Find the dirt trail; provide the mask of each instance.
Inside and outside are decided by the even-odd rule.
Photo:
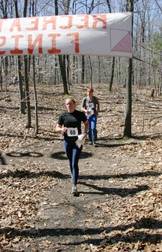
[[[0,176],[1,182],[0,192],[1,194],[0,207],[1,226],[0,231],[0,247],[2,251],[45,251],[49,252],[58,251],[96,251],[126,251],[130,252],[143,251],[162,251],[162,221],[161,187],[162,169],[162,152],[161,135],[159,131],[161,123],[159,115],[149,120],[150,114],[146,114],[148,124],[141,124],[142,114],[140,110],[144,108],[136,101],[133,114],[134,118],[133,130],[136,131],[136,137],[131,139],[121,139],[123,120],[121,114],[122,94],[111,95],[108,100],[103,88],[101,95],[102,110],[98,119],[98,126],[99,138],[96,147],[85,144],[80,161],[79,197],[73,197],[71,193],[71,182],[68,161],[63,151],[63,143],[59,136],[53,132],[53,126],[63,106],[53,108],[53,98],[48,97],[47,105],[51,104],[51,112],[49,109],[41,112],[40,133],[38,138],[34,138],[30,132],[25,136],[21,132],[24,120],[6,106],[7,114],[1,111],[5,126],[1,124],[0,137],[1,148],[6,151],[8,164],[0,166],[1,172]],[[80,93],[80,88],[75,90],[76,95]],[[138,133],[145,129],[144,136]],[[57,98],[59,103],[61,95]],[[15,125],[13,129],[12,120]]]
[[[56,183],[53,188],[47,191],[39,206],[37,220],[34,224],[34,228],[25,232],[25,236],[34,237],[34,239],[27,251],[34,246],[40,251],[56,251],[95,251],[96,248],[107,246],[109,233],[116,231],[128,230],[129,225],[133,227],[133,223],[128,221],[126,223],[124,219],[125,210],[129,209],[129,204],[133,204],[133,197],[137,196],[141,193],[149,190],[149,180],[158,174],[152,172],[144,171],[141,165],[146,160],[142,159],[139,160],[133,150],[128,157],[124,152],[121,156],[122,148],[140,148],[140,141],[133,139],[127,140],[98,140],[97,148],[85,144],[80,161],[80,178],[78,187],[80,194],[78,198],[71,195],[71,180],[69,174],[68,162],[65,155],[62,150],[62,142],[59,141],[54,144],[48,144],[48,150],[43,148],[39,148],[40,153],[43,153],[43,161],[47,164],[49,176],[52,176]],[[19,158],[14,158],[15,162],[23,162]],[[118,239],[118,243],[123,241],[123,237]]]

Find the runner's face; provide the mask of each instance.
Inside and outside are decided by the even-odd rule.
[[[65,103],[65,105],[67,109],[67,111],[71,113],[74,112],[75,108],[75,103],[71,100],[67,100]]]
[[[91,97],[93,96],[93,91],[89,90],[88,89],[87,94],[90,98]]]

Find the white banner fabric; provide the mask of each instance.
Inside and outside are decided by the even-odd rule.
[[[111,13],[107,14],[81,15],[72,15],[50,16],[6,19],[0,19],[0,56],[11,55],[35,55],[50,54],[85,55],[110,56],[119,56],[132,57],[131,18],[131,13],[128,12],[124,13]]]

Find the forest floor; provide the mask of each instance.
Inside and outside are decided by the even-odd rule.
[[[150,98],[150,90],[137,89],[133,88],[132,138],[123,138],[124,120],[126,104],[126,92],[124,88],[115,87],[112,93],[108,93],[108,86],[104,84],[95,84],[95,94],[100,99],[101,109],[98,119],[98,139],[96,148],[85,143],[79,165],[80,169],[79,190],[79,197],[71,196],[71,182],[68,161],[63,151],[62,137],[54,131],[59,114],[64,110],[64,101],[65,97],[62,92],[62,86],[38,86],[39,124],[39,133],[36,139],[34,135],[34,129],[25,130],[26,115],[19,115],[19,95],[17,86],[9,86],[8,91],[0,92],[0,149],[6,154],[7,165],[0,165],[0,251],[41,251],[49,252],[74,251],[78,252],[85,251],[100,252],[98,251],[145,252],[162,251],[162,97]],[[77,100],[79,105],[86,92],[86,85],[72,85],[70,92]],[[33,92],[31,88],[32,124],[35,125],[34,113]]]

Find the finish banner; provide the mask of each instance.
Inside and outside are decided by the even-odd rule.
[[[59,54],[86,55],[109,56],[121,56],[132,57],[131,19],[131,13],[128,12],[124,13],[117,13],[86,15],[66,15],[54,16],[32,17],[22,18],[0,19],[0,56],[11,55],[40,55],[45,54],[54,55]]]

